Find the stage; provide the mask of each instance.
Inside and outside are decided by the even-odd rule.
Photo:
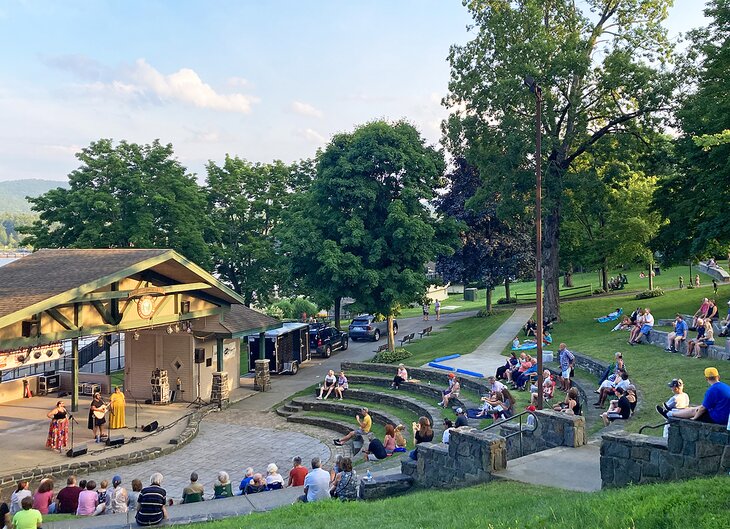
[[[0,404],[0,451],[3,455],[2,475],[14,473],[20,476],[22,470],[66,464],[70,462],[96,461],[154,447],[165,447],[185,429],[192,413],[199,408],[194,405],[189,407],[186,402],[163,405],[138,403],[135,431],[135,402],[128,398],[126,402],[126,428],[110,430],[112,436],[123,435],[126,441],[123,445],[111,447],[95,442],[91,431],[87,427],[90,397],[79,397],[79,410],[75,415],[74,432],[74,447],[87,447],[89,453],[72,459],[66,456],[66,449],[61,454],[45,447],[50,420],[46,416],[59,400],[63,400],[70,411],[70,402],[68,398],[59,399],[58,395],[49,395],[11,401]],[[241,388],[233,391],[231,397],[232,402],[253,393],[251,390]],[[142,431],[142,426],[157,420],[160,428],[157,433],[152,434]]]

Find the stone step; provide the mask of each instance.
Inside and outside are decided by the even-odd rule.
[[[406,474],[398,473],[397,474],[377,475],[371,481],[361,480],[359,494],[361,499],[367,500],[382,499],[405,493],[409,491],[414,485],[414,478]]]
[[[420,395],[435,403],[439,401],[442,397],[442,392],[441,388],[424,383],[418,383],[408,382],[400,385],[398,392],[410,393]],[[392,379],[369,375],[362,375],[357,374],[347,376],[351,385],[358,384],[367,384],[387,388],[391,388]],[[459,399],[452,399],[450,403],[455,407],[473,408],[478,407],[473,403],[461,398]]]
[[[339,414],[345,417],[350,417],[349,428],[351,430],[355,428],[354,417],[360,412],[361,406],[334,401],[317,400],[313,397],[296,397],[292,402],[296,405],[301,406],[304,411],[321,411]],[[384,412],[378,411],[377,409],[368,407],[372,420],[377,423],[382,425],[391,424],[395,426],[399,424],[403,424],[405,428],[403,435],[407,438],[410,433],[410,424],[406,424],[401,418]]]
[[[286,411],[294,412],[294,413],[302,411],[302,409],[300,406],[294,405],[291,403],[286,403],[288,404],[284,404],[283,409]]]
[[[281,406],[275,410],[276,414],[282,417],[286,418],[295,413],[297,413],[293,411],[289,411],[286,407],[287,406]]]

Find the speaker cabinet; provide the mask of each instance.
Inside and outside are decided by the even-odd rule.
[[[117,435],[111,436],[111,435],[107,438],[106,445],[109,446],[116,446],[123,445],[125,441],[125,439],[123,435]]]
[[[201,364],[205,362],[205,349],[203,348],[198,348],[194,349],[194,360],[196,364]]]
[[[154,421],[146,425],[143,425],[142,430],[142,431],[147,432],[153,432],[157,430],[159,426],[158,421]]]
[[[73,447],[67,451],[67,456],[72,458],[80,456],[87,454],[87,450],[88,451],[86,446],[81,446],[77,447]]]

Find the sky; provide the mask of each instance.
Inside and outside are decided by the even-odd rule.
[[[406,119],[414,124],[431,144],[440,139],[440,121],[447,115],[440,102],[447,91],[449,69],[446,59],[450,45],[468,42],[467,25],[472,21],[460,0],[47,0],[0,0],[0,149],[0,181],[31,178],[66,180],[68,173],[79,165],[73,154],[99,137],[147,143],[157,138],[174,146],[177,158],[202,179],[207,161],[222,162],[226,153],[262,163],[277,159],[288,162],[312,156],[333,135],[374,119]],[[705,23],[702,0],[676,0],[666,25],[672,37]]]

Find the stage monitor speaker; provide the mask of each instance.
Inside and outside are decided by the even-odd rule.
[[[125,439],[123,435],[113,435],[115,436],[110,436],[108,437],[106,442],[107,446],[114,446],[123,445],[125,441]]]
[[[87,454],[87,448],[88,447],[84,446],[83,447],[79,446],[80,447],[73,447],[67,451],[67,456],[72,458]]]
[[[205,349],[201,348],[198,348],[194,349],[194,360],[196,364],[201,364],[205,362]]]
[[[159,426],[158,421],[153,421],[153,422],[146,425],[143,425],[142,430],[142,431],[147,432],[153,432],[157,430]]]

